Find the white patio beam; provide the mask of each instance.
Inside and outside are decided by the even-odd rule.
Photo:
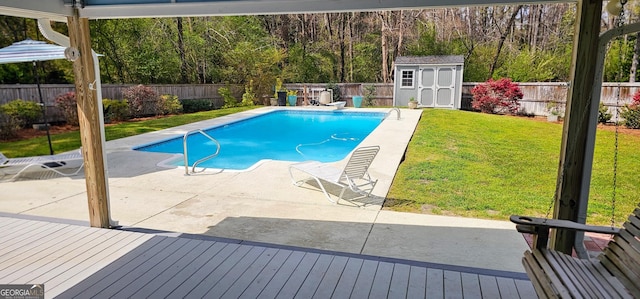
[[[72,8],[64,5],[64,1],[60,0],[54,1],[32,0],[4,0],[0,2],[0,15],[5,15],[26,18],[34,18],[32,19],[44,18],[60,22],[66,22],[66,17],[73,14]]]
[[[260,0],[239,0],[233,1],[228,0],[224,1],[184,2],[143,4],[97,5],[87,5],[79,10],[80,17],[94,19],[136,18],[159,17],[194,16],[260,15],[289,14],[339,12],[373,11],[384,10],[417,9],[455,7],[504,5],[514,5],[520,3],[565,3],[574,1],[540,0],[526,1],[494,0],[383,0],[376,1],[366,0],[276,0],[272,1]]]

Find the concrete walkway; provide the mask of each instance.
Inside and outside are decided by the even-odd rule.
[[[185,177],[183,168],[165,168],[157,165],[172,155],[131,151],[131,147],[178,135],[195,128],[206,128],[237,119],[268,112],[275,108],[267,107],[193,124],[108,142],[106,147],[108,164],[111,217],[122,225],[182,233],[198,234],[260,242],[330,250],[505,271],[524,272],[520,260],[528,245],[511,222],[405,213],[381,210],[382,203],[420,116],[420,110],[402,110],[400,120],[393,111],[360,145],[381,145],[381,151],[371,167],[371,175],[379,180],[371,198],[357,202],[360,208],[344,201],[337,205],[331,204],[318,189],[311,185],[296,187],[291,184],[288,169],[290,162],[267,161],[248,172],[209,172]],[[69,178],[49,177],[45,179],[27,179],[0,183],[0,212],[88,221],[88,213],[85,182],[82,176]],[[370,109],[376,111],[390,111],[387,109]]]

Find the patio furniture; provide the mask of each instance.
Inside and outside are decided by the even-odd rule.
[[[336,108],[336,110],[343,109],[345,107],[346,103],[346,101],[336,101],[338,102],[333,102],[325,105],[328,106],[332,106]]]
[[[564,220],[537,218],[512,215],[510,219],[516,224],[519,232],[534,234],[534,248],[525,252],[523,264],[528,275],[532,282],[537,293],[540,298],[640,298],[640,205],[623,225],[621,229],[611,227],[591,226]],[[548,233],[551,228],[602,233],[615,235],[597,259],[580,259],[547,248]]]
[[[304,183],[310,180],[315,180],[329,201],[336,204],[340,199],[343,199],[344,192],[349,189],[360,194],[367,198],[371,193],[377,182],[370,177],[368,170],[373,160],[377,154],[380,148],[379,146],[369,146],[367,147],[361,147],[354,150],[344,168],[340,169],[328,164],[317,161],[307,161],[290,165],[289,170],[292,181],[295,186],[300,186]],[[337,200],[335,202],[329,194],[324,186],[323,182],[327,182],[342,188]],[[294,169],[310,176],[302,180],[295,180],[293,173]],[[350,201],[354,199],[346,199]]]
[[[13,180],[27,172],[34,172],[51,171],[63,176],[72,176],[78,174],[84,165],[83,157],[80,151],[73,152],[53,155],[38,156],[15,158],[8,158],[1,153],[0,154],[0,178],[4,179],[7,176],[11,176],[8,180]]]

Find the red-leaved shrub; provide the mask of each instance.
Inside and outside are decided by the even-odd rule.
[[[161,99],[157,92],[151,88],[143,85],[137,85],[122,90],[123,97],[127,100],[130,108],[131,116],[135,118],[140,117],[154,115],[160,115],[162,112]]]
[[[621,110],[620,115],[624,120],[624,125],[629,128],[634,129],[640,129],[640,90],[634,94],[631,103],[624,106]]]
[[[75,126],[79,124],[77,108],[77,102],[75,92],[71,91],[66,93],[58,95],[55,100],[55,105],[59,108],[63,115],[67,124]]]
[[[485,113],[500,114],[509,113],[514,114],[518,112],[520,105],[519,100],[523,98],[523,94],[517,83],[513,83],[509,78],[502,78],[498,80],[489,79],[487,82],[475,86],[471,91],[473,96],[472,107],[475,109]]]

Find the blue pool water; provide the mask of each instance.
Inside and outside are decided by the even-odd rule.
[[[317,160],[323,162],[334,162],[343,159],[367,136],[378,126],[385,117],[385,113],[365,112],[319,111],[305,111],[279,110],[251,118],[204,130],[221,144],[219,156],[197,165],[201,167],[236,170],[244,170],[262,160],[302,161],[309,160]],[[192,134],[188,139],[188,147],[189,165],[196,161],[213,153],[215,149],[213,142],[200,134]],[[138,147],[133,149],[141,151],[183,154],[183,140],[181,135],[177,137]],[[178,159],[171,165],[184,166],[183,159]]]

